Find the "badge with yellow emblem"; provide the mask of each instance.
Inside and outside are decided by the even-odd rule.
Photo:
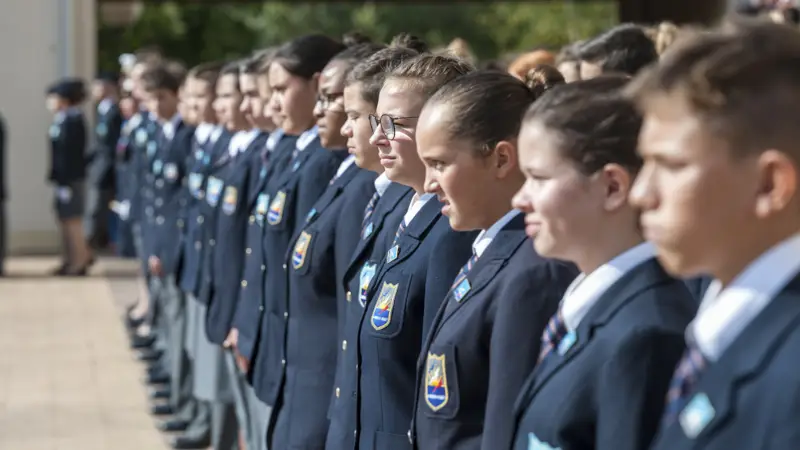
[[[213,207],[217,206],[218,202],[224,186],[224,182],[220,179],[215,177],[209,177],[207,183],[206,196],[206,200],[209,205]]]
[[[263,221],[264,217],[267,213],[269,205],[269,196],[264,193],[259,193],[256,203],[255,212],[256,219],[258,220],[259,225],[263,225]]]
[[[311,242],[312,238],[311,234],[307,232],[303,231],[297,240],[295,245],[294,250],[292,257],[292,265],[295,270],[300,269],[304,264],[306,257],[307,251]]]
[[[371,318],[371,324],[375,330],[381,330],[385,328],[390,324],[395,298],[398,288],[398,284],[392,284],[384,282],[375,305]]]
[[[281,222],[285,204],[286,198],[286,193],[283,191],[279,191],[272,200],[267,216],[267,220],[270,225],[276,225]]]
[[[449,399],[449,393],[447,383],[445,364],[445,355],[437,355],[430,352],[427,357],[425,384],[426,388],[425,395],[426,402],[432,411],[438,411],[446,405]]]
[[[238,191],[236,187],[232,186],[227,186],[225,189],[225,193],[223,199],[223,203],[222,207],[223,211],[226,215],[230,215],[235,212],[238,201]]]

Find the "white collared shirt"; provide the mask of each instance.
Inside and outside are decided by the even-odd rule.
[[[334,177],[334,180],[340,177],[355,161],[355,156],[353,155],[349,155],[348,157],[344,159],[338,168],[336,173]]]
[[[246,150],[260,132],[260,130],[255,129],[251,130],[245,131],[240,131],[235,134],[231,140],[228,149],[231,156],[235,156],[242,152]]]
[[[212,130],[209,136],[209,142],[213,144],[214,143],[219,139],[224,130],[223,126],[217,125],[212,129]]]
[[[426,193],[420,196],[415,193],[413,198],[409,205],[409,207],[404,217],[404,221],[407,227],[411,223],[414,218],[425,205],[428,201],[434,197],[434,194]]]
[[[272,152],[276,147],[285,134],[283,130],[279,128],[272,132],[268,138],[265,145],[267,152]]]
[[[482,230],[476,238],[472,246],[473,250],[473,254],[479,258],[488,247],[500,231],[513,219],[522,212],[513,208],[486,230]]]
[[[385,173],[381,173],[374,181],[374,186],[376,191],[381,198],[392,183],[386,175]]]
[[[302,133],[298,138],[296,144],[296,149],[298,153],[304,151],[308,146],[319,134],[318,128],[315,124],[315,126],[308,130]]]
[[[204,144],[208,141],[213,130],[214,125],[207,123],[200,123],[195,130],[195,138],[196,142],[200,144]]]
[[[109,98],[105,98],[99,102],[97,108],[98,113],[102,115],[105,115],[113,105],[113,101]]]
[[[687,328],[686,333],[687,342],[694,343],[705,357],[711,361],[716,361],[730,345],[773,299],[800,271],[800,232],[771,248],[756,259],[724,289],[718,280],[714,280],[705,293],[697,315]]]
[[[162,130],[165,138],[170,141],[174,138],[178,123],[181,119],[180,115],[176,113],[170,120],[162,125]]]
[[[569,330],[576,330],[582,320],[605,292],[631,270],[648,260],[654,258],[656,254],[654,246],[648,242],[644,242],[625,251],[599,267],[588,275],[581,273],[570,285],[564,295],[560,308],[566,325]]]

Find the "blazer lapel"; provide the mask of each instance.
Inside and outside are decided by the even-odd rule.
[[[407,259],[419,246],[427,231],[436,221],[441,215],[441,209],[442,205],[436,198],[431,198],[427,202],[406,227],[405,230],[397,240],[396,244],[392,246],[386,256],[386,260],[382,271],[385,271]]]
[[[717,362],[710,365],[700,382],[697,395],[705,395],[713,408],[713,416],[696,437],[701,439],[714,433],[734,412],[738,389],[747,385],[745,380],[755,376],[768,367],[771,357],[775,354],[774,350],[784,342],[788,334],[800,325],[800,275],[797,275],[766,307],[745,329],[742,333],[721,356]],[[703,378],[714,379],[713,383],[703,383]]]

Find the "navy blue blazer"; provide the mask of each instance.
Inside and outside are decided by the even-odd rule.
[[[204,251],[203,228],[205,217],[200,213],[201,205],[205,200],[206,181],[211,169],[211,160],[215,150],[216,141],[208,140],[202,144],[195,141],[193,153],[189,163],[189,173],[187,177],[187,187],[189,194],[185,211],[185,223],[183,241],[183,261],[180,279],[180,287],[182,291],[195,297],[198,295],[201,263]]]
[[[114,175],[115,149],[121,133],[122,121],[122,115],[117,105],[112,103],[106,108],[97,107],[97,123],[95,127],[91,155],[91,160],[88,177],[91,183],[102,189],[111,189],[115,183]]]
[[[303,227],[305,219],[315,203],[327,188],[339,165],[346,155],[346,151],[330,151],[320,147],[318,136],[290,161],[284,171],[269,190],[270,204],[267,214],[267,224],[263,241],[264,258],[266,269],[264,280],[264,302],[265,312],[261,318],[258,346],[251,369],[254,389],[260,399],[270,405],[274,405],[281,391],[285,370],[286,357],[283,345],[287,318],[286,301],[288,294],[287,265],[285,259],[291,239]]]
[[[363,311],[358,338],[355,342],[358,359],[355,394],[359,407],[357,418],[358,446],[360,450],[408,448],[407,430],[412,419],[415,395],[416,366],[424,335],[425,311],[436,311],[444,299],[444,294],[439,297],[428,297],[426,279],[432,267],[449,269],[449,273],[442,273],[443,277],[452,281],[472,254],[472,244],[478,232],[455,232],[450,228],[449,219],[441,214],[442,204],[434,198],[426,203],[387,252],[384,263],[370,285],[367,304]]]
[[[747,450],[752,449],[779,450],[800,448],[800,385],[798,381],[797,356],[800,351],[800,274],[796,277],[765,307],[721,355],[717,361],[709,364],[694,389],[694,394],[675,422],[660,431],[652,446],[652,450],[675,450],[692,449],[715,450]]]
[[[245,282],[242,278],[247,222],[250,214],[246,206],[248,201],[251,166],[254,162],[253,154],[260,154],[268,137],[261,132],[245,150],[237,155],[222,178],[225,185],[223,192],[216,225],[216,245],[213,251],[214,255],[212,266],[214,273],[214,293],[208,308],[206,332],[210,341],[221,345],[229,333],[238,300],[240,288]]]
[[[120,202],[128,202],[130,205],[139,190],[138,181],[136,153],[140,144],[137,141],[141,135],[145,142],[140,145],[146,145],[147,135],[145,114],[136,114],[127,121],[123,127],[120,138],[117,143],[116,152],[116,176],[117,186],[116,199]],[[122,217],[127,221],[133,221],[134,212],[132,206],[128,217]],[[140,129],[144,131],[139,132]]]
[[[61,114],[50,127],[49,132],[51,147],[51,164],[48,179],[57,185],[64,185],[85,179],[85,152],[88,139],[85,118],[78,108],[70,108]]]
[[[161,128],[158,122],[146,115],[147,119],[142,121],[134,136],[133,156],[133,167],[136,188],[131,200],[131,213],[134,222],[142,222],[143,239],[147,241],[148,237],[145,229],[147,224],[152,224],[154,217],[152,208],[146,208],[154,200],[153,187],[154,180],[151,168],[159,146],[157,137]]]
[[[417,369],[417,393],[410,435],[419,449],[504,449],[510,446],[513,435],[513,404],[525,380],[536,365],[544,327],[555,312],[564,293],[579,271],[573,265],[540,257],[525,234],[524,216],[520,213],[499,232],[467,275],[469,290],[449,290],[435,318],[431,332],[422,348]],[[452,280],[445,284],[452,288]]]
[[[245,237],[243,280],[238,296],[238,300],[232,326],[238,330],[237,350],[247,361],[252,361],[259,335],[261,319],[264,309],[264,280],[266,269],[262,244],[266,222],[266,216],[269,205],[268,189],[271,182],[278,178],[287,165],[297,141],[297,136],[284,135],[280,130],[269,135],[268,144],[274,146],[270,154],[254,154],[253,158],[258,158],[250,166],[251,172],[250,177],[251,185],[248,189],[248,202],[246,207],[250,212]]]
[[[369,220],[365,223],[342,279],[346,290],[344,301],[338,300],[339,336],[337,342],[356,342],[368,297],[371,280],[385,261],[386,252],[407,209],[414,192],[411,188],[392,182],[378,201]],[[355,396],[358,359],[354,346],[342,345],[337,357],[335,383],[328,412],[329,425],[325,448],[329,450],[352,450],[355,445],[355,437],[358,407]],[[362,221],[364,211],[361,212]]]
[[[307,215],[304,227],[295,237],[287,254],[289,293],[284,309],[287,313],[282,345],[286,362],[279,410],[272,411],[274,415],[285,415],[288,423],[303,423],[303,427],[291,432],[285,428],[276,428],[268,440],[276,448],[324,448],[328,427],[327,414],[334,378],[338,347],[337,306],[341,290],[337,274],[343,273],[350,260],[353,249],[352,243],[358,239],[363,212],[374,190],[375,173],[363,170],[353,164],[342,173],[319,198]],[[361,210],[362,214],[343,215],[345,205],[353,207],[350,212]]]
[[[684,330],[696,313],[697,303],[686,288],[684,283],[669,276],[655,259],[650,259],[631,270],[606,291],[580,322],[573,339],[565,338],[557,351],[550,354],[531,374],[515,404],[516,428],[513,449],[550,448],[616,450],[639,450],[648,448],[656,432],[664,408],[666,392],[674,370],[684,350]]]
[[[684,282],[689,290],[696,299],[699,304],[702,300],[704,296],[706,291],[713,280],[713,278],[706,276],[700,276],[684,280]]]
[[[163,274],[179,274],[179,267],[185,214],[188,192],[185,188],[184,180],[188,172],[187,164],[193,148],[194,127],[185,124],[181,121],[177,125],[172,139],[161,143],[153,160],[151,171],[153,178],[152,222],[146,231],[150,239],[148,243],[149,255],[160,258]]]

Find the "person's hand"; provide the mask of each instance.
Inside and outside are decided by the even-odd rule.
[[[162,266],[161,262],[159,258],[155,256],[150,256],[148,259],[148,267],[151,274],[157,276],[162,276]]]
[[[222,344],[224,348],[235,348],[238,342],[238,330],[235,328],[231,329],[226,338]]]

